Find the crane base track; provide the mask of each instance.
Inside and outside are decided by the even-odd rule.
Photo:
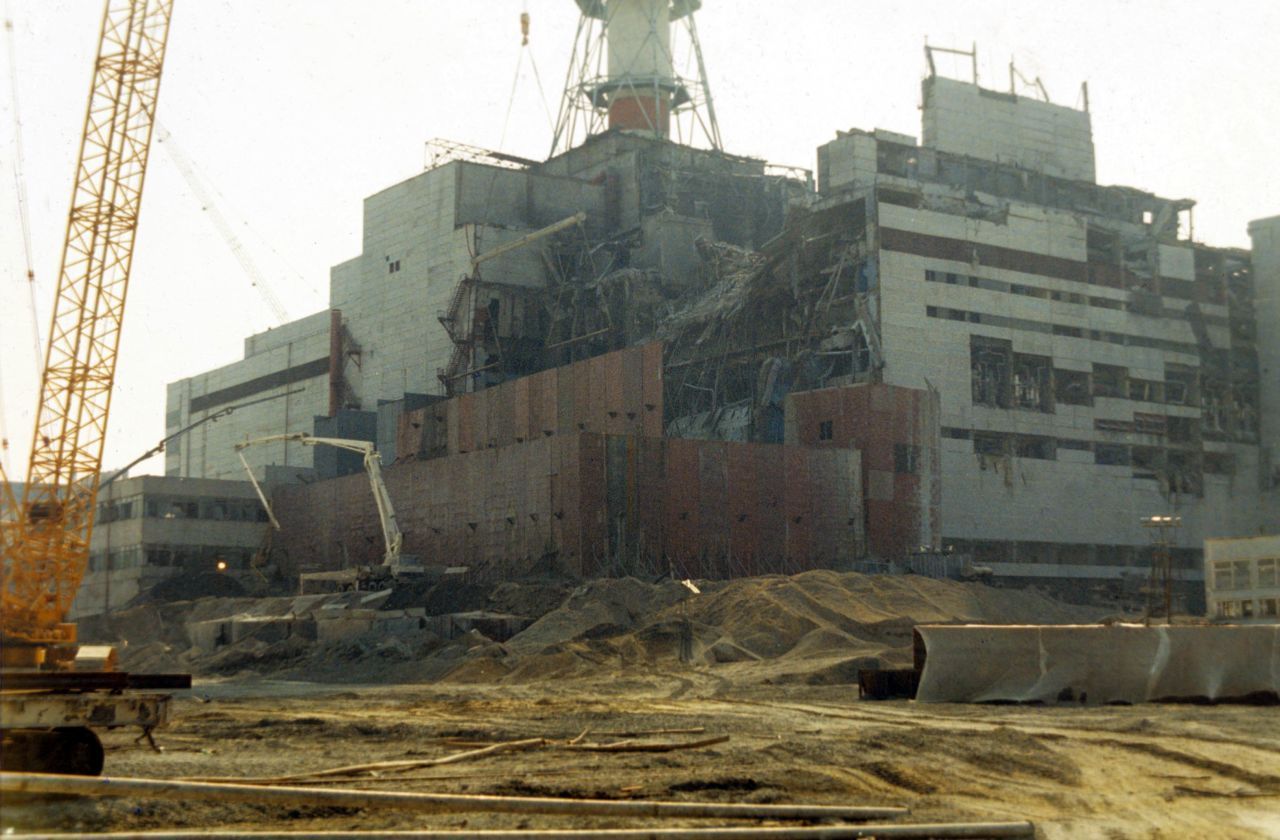
[[[168,716],[171,695],[128,692],[91,691],[79,693],[44,691],[12,691],[7,688],[0,693],[0,729],[50,729],[68,727],[109,727],[138,726],[148,730],[166,723]]]
[[[104,765],[104,749],[98,736],[88,726],[58,727],[44,730],[26,729],[5,729],[0,735],[0,770],[16,772],[35,772],[93,776],[100,775]]]
[[[191,674],[138,674],[119,671],[70,671],[6,670],[0,671],[0,686],[6,691],[20,690],[53,691],[77,691],[168,690],[187,689],[191,687]]]

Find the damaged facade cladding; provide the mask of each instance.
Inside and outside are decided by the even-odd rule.
[[[865,553],[859,452],[848,446],[826,448],[662,438],[662,345],[649,343],[515,380],[401,414],[397,463],[384,471],[408,552],[441,564],[467,566],[472,580],[554,573],[583,577],[626,574],[719,577],[794,572],[837,565]],[[274,543],[290,561],[289,573],[336,570],[349,563],[377,563],[382,549],[379,519],[363,474],[275,489],[275,511],[284,528]]]
[[[522,446],[565,447],[600,434],[602,452],[616,436],[668,466],[680,438],[758,446],[786,444],[858,450],[864,469],[857,483],[866,526],[852,559],[900,560],[915,552],[955,551],[1005,577],[1110,592],[1147,573],[1151,546],[1139,518],[1169,511],[1183,517],[1174,553],[1182,583],[1199,579],[1202,539],[1280,528],[1280,336],[1258,325],[1279,320],[1280,222],[1255,221],[1253,251],[1207,247],[1188,236],[1192,202],[1095,184],[1089,113],[930,75],[924,82],[924,140],[884,130],[842,132],[818,150],[817,176],[719,152],[614,129],[540,164],[451,144],[425,172],[366,200],[363,254],[333,269],[327,371],[303,382],[312,407],[322,390],[329,395],[327,423],[352,412],[376,416],[394,496],[397,469],[421,470],[436,456],[514,458]],[[276,351],[170,387],[171,431],[202,416],[201,395],[238,387],[261,398],[299,387],[269,378],[297,366]],[[199,432],[236,438],[289,430],[300,421],[293,402],[282,398],[248,429],[232,416]],[[663,345],[660,381],[651,356],[600,374],[568,366],[657,341]],[[216,473],[220,465],[183,454],[167,463],[178,474]],[[910,392],[888,415],[877,405],[877,386]],[[640,537],[607,518],[610,552]],[[600,569],[615,561],[579,547],[576,569]],[[666,519],[660,537],[644,536],[650,546],[679,529]],[[517,556],[543,556],[529,536]],[[215,448],[197,436],[183,452]],[[281,456],[263,447],[261,469]],[[434,547],[451,563],[453,543]],[[647,438],[665,435],[660,456]]]

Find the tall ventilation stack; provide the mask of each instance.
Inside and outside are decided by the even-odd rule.
[[[702,0],[575,0],[581,14],[553,143],[552,155],[573,147],[587,137],[611,129],[634,132],[691,145],[699,141],[717,150],[722,148],[694,20]],[[682,65],[692,72],[687,76],[676,70]]]

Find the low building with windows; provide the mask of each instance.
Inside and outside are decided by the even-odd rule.
[[[263,544],[269,519],[249,481],[140,476],[112,481],[99,492],[96,522],[91,539],[89,565],[71,613],[71,618],[105,613],[124,606],[141,593],[174,575],[224,572],[235,577],[248,571],[252,556]]]
[[[1280,622],[1280,535],[1232,539],[1211,539],[1205,541],[1205,584],[1208,615],[1215,620],[1231,622]]]

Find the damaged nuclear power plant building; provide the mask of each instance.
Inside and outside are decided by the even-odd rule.
[[[1173,510],[1182,518],[1170,548],[1175,578],[1190,606],[1203,601],[1203,541],[1280,529],[1280,216],[1251,223],[1252,250],[1210,247],[1193,239],[1193,201],[1097,183],[1087,91],[1082,109],[937,74],[928,48],[920,136],[850,128],[818,147],[815,171],[734,155],[721,139],[705,71],[681,78],[671,60],[675,41],[697,45],[697,0],[613,0],[607,28],[602,0],[578,0],[581,23],[550,157],[541,162],[443,141],[429,142],[426,170],[364,199],[362,253],[332,268],[328,309],[245,339],[244,359],[168,385],[167,435],[233,407],[236,411],[173,439],[165,452],[167,477],[242,480],[238,442],[298,433],[376,443],[407,551],[429,567],[464,567],[482,581],[536,574],[725,577],[830,568],[982,575],[1014,585],[1034,583],[1075,598],[1118,591],[1149,574],[1152,544],[1140,517]],[[359,455],[282,440],[241,453],[269,493],[281,528],[261,553],[287,575],[376,563],[383,550],[378,515]]]

